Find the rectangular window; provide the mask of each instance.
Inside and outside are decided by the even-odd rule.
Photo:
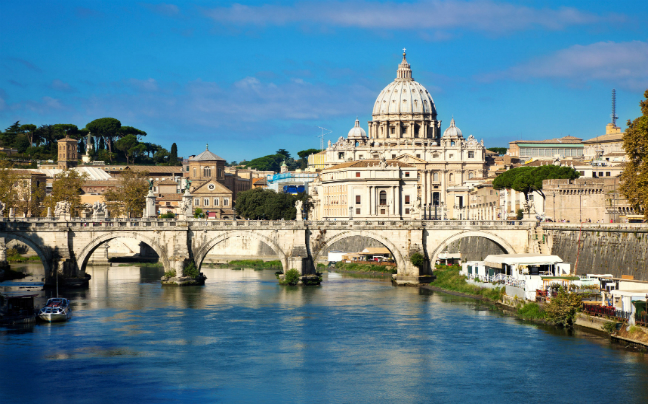
[[[380,209],[380,213],[384,215],[385,213],[385,209]]]
[[[405,214],[409,214],[410,213],[410,209],[408,208],[405,209]]]
[[[342,160],[343,158],[344,160],[344,152],[339,152],[338,155],[338,159]]]
[[[213,206],[219,206],[219,198],[214,198],[214,201]]]
[[[410,175],[410,173],[409,172],[405,172],[405,177],[409,177]]]
[[[410,204],[410,195],[405,195],[405,204]]]
[[[356,195],[356,204],[361,204],[361,197],[360,195]]]
[[[361,173],[360,172],[356,172],[355,176],[358,177],[362,176],[361,175]]]
[[[360,160],[364,158],[362,154],[360,154],[359,157]]]
[[[606,176],[609,177],[611,173],[610,172],[606,172]]]
[[[194,201],[194,205],[196,206],[200,206],[200,202],[199,198],[195,198]]]
[[[193,172],[193,176],[196,177],[196,169],[194,166]]]
[[[223,206],[229,206],[229,200],[228,198],[224,198],[223,202]]]
[[[474,158],[474,151],[469,151],[468,154],[468,158]]]
[[[356,214],[360,214],[361,210],[360,208],[356,208]]]
[[[203,202],[203,206],[207,207],[208,205],[209,207],[209,198],[204,198]]]
[[[393,127],[391,127],[391,134],[394,134],[395,132],[395,128]]]
[[[421,158],[421,155],[420,154],[416,154],[417,159],[418,158]]]
[[[396,159],[396,154],[392,154],[392,159]]]

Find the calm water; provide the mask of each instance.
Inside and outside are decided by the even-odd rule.
[[[485,403],[497,402],[540,403],[644,403],[648,401],[648,358],[611,347],[605,339],[591,336],[579,337],[524,323],[489,310],[473,301],[406,287],[396,288],[381,280],[347,278],[332,273],[319,288],[285,288],[277,285],[272,271],[204,269],[209,281],[203,288],[162,288],[158,281],[162,271],[150,268],[114,267],[89,271],[93,276],[89,290],[65,294],[73,300],[74,318],[65,324],[40,324],[24,328],[0,328],[0,403],[145,402],[238,402],[259,403],[393,402],[404,403],[437,402]]]

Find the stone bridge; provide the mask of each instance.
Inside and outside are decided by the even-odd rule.
[[[360,220],[338,221],[221,221],[198,219],[187,220],[165,219],[108,219],[98,222],[85,219],[58,220],[53,218],[0,219],[0,264],[6,265],[6,244],[12,240],[21,241],[33,249],[42,260],[48,280],[52,279],[55,269],[64,277],[82,277],[91,255],[99,246],[116,238],[130,238],[144,243],[156,252],[166,271],[175,270],[179,276],[187,264],[193,260],[199,269],[209,251],[224,240],[240,236],[255,239],[268,245],[282,263],[283,270],[296,269],[305,275],[315,271],[314,264],[322,253],[335,242],[354,236],[362,236],[378,241],[391,251],[397,265],[396,282],[417,284],[432,273],[430,263],[434,263],[438,255],[452,243],[466,237],[484,237],[496,243],[508,253],[523,253],[529,251],[536,223],[523,221],[489,221],[461,220],[435,221],[420,220],[406,221],[372,221]],[[426,265],[421,268],[412,265],[408,257],[417,251],[426,256]]]

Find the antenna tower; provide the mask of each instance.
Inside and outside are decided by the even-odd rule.
[[[329,134],[333,131],[322,127],[317,127],[321,129],[322,133],[319,135],[316,136],[320,138],[320,150],[324,150],[324,137]]]
[[[612,115],[611,113],[612,123],[615,127],[616,125],[616,119],[618,119],[618,116],[616,116],[616,91],[614,88],[612,91]]]

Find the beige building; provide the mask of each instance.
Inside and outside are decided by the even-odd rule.
[[[486,152],[483,143],[478,141],[471,135],[465,138],[453,119],[441,136],[441,121],[437,120],[437,112],[433,99],[426,89],[412,78],[412,71],[403,53],[403,59],[398,68],[396,79],[380,92],[373,107],[372,119],[369,123],[369,135],[360,127],[358,119],[346,138],[340,137],[335,143],[329,142],[325,154],[325,166],[330,167],[352,161],[372,160],[376,161],[382,158],[389,160],[396,160],[416,167],[418,178],[416,198],[420,198],[422,207],[439,206],[448,199],[447,191],[450,187],[463,185],[465,181],[474,178],[482,178],[487,175]]]
[[[58,168],[64,170],[71,168],[76,167],[78,162],[78,152],[77,147],[78,141],[74,139],[69,138],[67,135],[65,138],[58,140]]]
[[[583,154],[584,147],[582,139],[571,136],[566,136],[558,139],[538,140],[521,140],[510,142],[507,154],[514,157],[518,157],[525,161],[532,158],[553,158],[557,157],[562,158],[568,157],[581,158]]]
[[[400,219],[414,217],[418,218],[421,210],[420,202],[417,198],[417,188],[418,176],[416,167],[397,160],[364,160],[342,163],[323,170],[318,180],[312,183],[310,187],[314,205],[311,218],[315,220],[335,220],[379,218],[390,219]]]
[[[625,151],[623,147],[623,134],[620,128],[612,123],[606,124],[606,134],[588,140],[583,142],[584,146],[584,154],[586,158],[591,160],[616,161],[625,161]]]
[[[627,222],[629,217],[640,215],[643,212],[636,212],[629,204],[619,190],[620,184],[620,178],[579,178],[574,180],[562,179],[547,180],[543,181],[543,190],[546,196],[545,209],[547,216],[559,221],[565,220],[574,223],[589,221],[596,223]]]

